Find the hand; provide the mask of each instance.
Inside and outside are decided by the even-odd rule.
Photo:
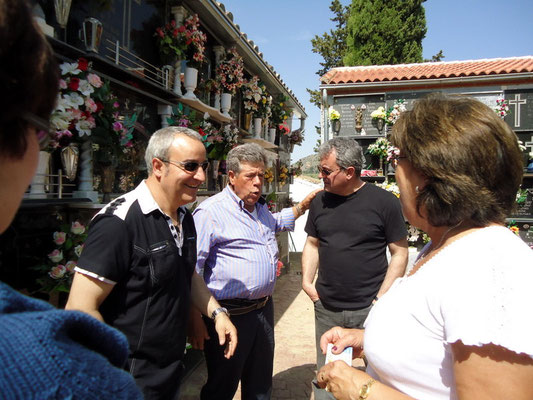
[[[237,336],[237,331],[235,327],[232,323],[228,315],[224,313],[221,313],[216,316],[215,321],[215,329],[217,332],[219,339],[219,343],[221,346],[226,345],[224,352],[224,356],[228,359],[232,357],[236,349],[238,341]]]
[[[204,349],[204,341],[210,339],[207,329],[203,320],[200,312],[196,308],[192,307],[189,318],[187,333],[188,339],[193,349],[202,350]]]
[[[320,346],[324,355],[326,352],[328,343],[333,343],[332,354],[339,354],[347,347],[353,347],[353,358],[357,358],[362,357],[363,353],[364,335],[364,330],[358,329],[350,329],[342,328],[337,326],[325,332],[320,339]]]
[[[323,189],[315,189],[315,190],[309,193],[303,200],[299,202],[299,204],[304,212],[309,208],[312,201],[316,196],[319,192],[323,191]]]
[[[338,361],[328,363],[319,370],[317,374],[317,381],[319,386],[328,390],[337,400],[352,399],[358,393],[362,385],[370,379],[370,375],[349,366],[343,361],[338,360]]]

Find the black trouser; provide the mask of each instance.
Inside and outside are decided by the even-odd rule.
[[[145,400],[177,400],[179,395],[179,388],[184,368],[182,361],[175,361],[166,366],[159,366],[146,360],[138,359],[128,359],[127,370],[134,376],[136,383],[142,391]]]
[[[232,316],[231,320],[237,329],[238,337],[238,344],[235,354],[229,360],[224,357],[224,347],[219,345],[219,340],[212,320],[204,317],[210,338],[205,344],[204,351],[208,373],[208,379],[201,392],[201,400],[232,400],[237,389],[239,381],[241,379],[241,400],[267,400],[271,398],[274,349],[274,324],[273,303],[271,298],[263,308],[241,315]]]

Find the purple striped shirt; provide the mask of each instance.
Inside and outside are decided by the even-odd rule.
[[[203,278],[216,299],[228,299],[233,298],[256,299],[273,294],[276,278],[276,269],[279,256],[275,233],[280,231],[293,230],[295,220],[292,208],[286,208],[277,213],[272,214],[265,204],[256,203],[257,218],[244,208],[243,202],[228,185],[223,191],[202,202],[193,212],[197,233],[197,261],[196,270]]]

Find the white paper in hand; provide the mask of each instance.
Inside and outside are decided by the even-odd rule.
[[[328,343],[327,348],[327,350],[325,362],[327,365],[330,361],[331,362],[338,360],[341,360],[345,362],[350,366],[352,365],[352,355],[353,351],[352,347],[348,347],[343,350],[344,351],[339,354],[333,354],[332,351],[333,344],[332,343]]]

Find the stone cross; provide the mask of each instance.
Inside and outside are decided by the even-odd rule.
[[[508,101],[509,105],[513,105],[515,106],[515,110],[514,117],[515,115],[514,126],[515,128],[520,127],[520,106],[527,103],[527,99],[522,99],[520,98],[521,94],[515,94],[515,96],[514,100],[510,100]]]

